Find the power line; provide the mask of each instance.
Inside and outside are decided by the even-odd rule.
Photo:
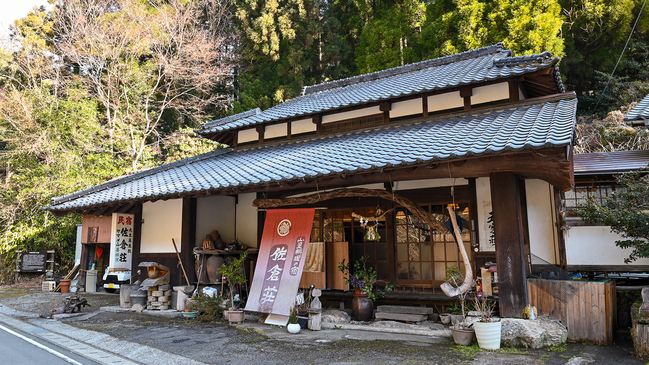
[[[604,95],[617,68],[625,52],[630,40],[633,33],[636,27],[647,1],[648,0],[645,0],[641,9],[638,15],[624,47],[620,56],[610,76],[605,87],[599,97],[595,107],[593,111],[596,111],[599,104],[603,95]]]

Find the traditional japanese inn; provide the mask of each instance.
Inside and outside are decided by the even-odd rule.
[[[169,270],[171,285],[219,282],[213,271],[229,257],[248,250],[245,267],[248,281],[241,298],[259,296],[273,287],[277,300],[292,287],[321,289],[323,306],[349,305],[353,296],[339,268],[340,262],[352,263],[364,257],[376,272],[379,286],[389,282],[395,289],[377,301],[381,303],[430,307],[451,301],[440,289],[447,279],[447,269],[454,265],[479,277],[491,266],[492,296],[498,299],[501,317],[520,317],[529,302],[527,281],[536,260],[564,269],[571,266],[566,238],[565,193],[575,186],[573,147],[577,102],[575,94],[564,90],[557,65],[560,60],[549,53],[515,56],[500,43],[487,47],[367,74],[305,87],[299,96],[263,111],[256,109],[203,124],[198,134],[224,145],[221,149],[123,177],[55,199],[47,209],[58,217],[73,213],[83,214],[81,268],[97,264],[99,282],[108,289],[118,288],[122,272],[143,279],[147,276],[140,263],[155,263]],[[455,238],[449,212],[454,210],[461,235]],[[279,209],[293,212],[292,219],[270,214]],[[280,252],[288,260],[277,267],[274,261]],[[292,240],[283,248],[282,237]],[[587,167],[581,181],[586,184]]]

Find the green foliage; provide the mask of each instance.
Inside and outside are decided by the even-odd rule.
[[[578,212],[585,221],[591,223],[601,223],[611,227],[611,231],[621,235],[623,239],[616,241],[617,246],[624,249],[632,249],[629,257],[625,259],[625,264],[641,258],[649,257],[649,181],[648,168],[640,171],[620,175],[615,178],[622,187],[614,192],[613,196],[607,198],[605,202],[601,204],[594,199],[588,200],[586,204],[581,206]]]
[[[596,81],[592,79],[593,73],[598,71],[610,74],[620,54],[635,18],[633,10],[636,4],[634,0],[609,1],[603,0],[588,1],[576,0],[561,0],[565,18],[563,33],[566,40],[566,56],[562,61],[562,73],[569,89],[573,89],[580,95],[590,90],[597,89]]]
[[[346,284],[349,284],[352,290],[358,290],[363,293],[367,293],[370,299],[375,300],[383,297],[386,292],[392,292],[393,288],[387,281],[384,290],[376,287],[377,279],[377,273],[373,267],[368,267],[367,262],[369,256],[366,255],[355,261],[353,268],[353,274],[350,270],[350,266],[344,258],[339,264],[339,269],[345,276]]]
[[[230,295],[231,309],[234,309],[234,290],[236,285],[241,285],[245,283],[247,279],[244,269],[243,270],[245,260],[247,257],[248,252],[246,251],[237,258],[230,258],[230,261],[224,264],[219,268],[217,269],[217,273],[221,274],[227,278],[230,289]]]
[[[423,59],[442,56],[486,46],[502,41],[506,47],[512,50],[516,56],[547,51],[556,56],[563,56],[563,40],[560,36],[562,23],[561,16],[561,8],[556,0],[510,1],[498,1],[446,0],[430,3],[426,10],[426,17],[421,32],[421,53]]]
[[[298,322],[298,309],[295,307],[291,307],[289,318],[289,323],[292,324],[297,324]]]
[[[37,9],[13,24],[13,37],[21,46],[0,50],[0,254],[5,262],[0,277],[10,278],[16,250],[55,249],[59,274],[67,273],[73,261],[76,228],[81,216],[71,215],[56,219],[42,208],[51,204],[51,198],[75,192],[139,169],[151,167],[213,150],[219,145],[199,138],[191,129],[209,113],[220,114],[219,108],[227,98],[219,93],[226,89],[232,57],[223,54],[225,37],[218,25],[229,20],[217,0],[169,0],[154,2],[135,0],[118,0],[113,11],[107,11],[102,1],[55,1],[53,10]]]
[[[197,316],[198,319],[204,321],[213,321],[223,318],[223,307],[222,309],[223,298],[219,296],[210,296],[205,295],[192,298],[191,305],[188,309],[192,310],[196,310],[199,312]]]
[[[255,107],[267,108],[295,97],[306,83],[312,84],[320,81],[319,46],[319,39],[321,32],[321,13],[320,2],[315,0],[284,0],[280,1],[262,0],[240,0],[235,2],[236,25],[242,36],[242,71],[237,83],[239,101],[235,103],[233,113],[248,110]]]

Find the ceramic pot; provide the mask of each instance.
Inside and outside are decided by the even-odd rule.
[[[457,314],[452,314],[450,315],[451,319],[451,324],[455,325],[464,321],[464,316]]]
[[[196,310],[192,311],[182,312],[185,319],[186,318],[196,318],[198,312],[199,311]]]
[[[215,283],[221,279],[219,274],[217,273],[217,269],[223,265],[224,261],[223,257],[216,255],[212,255],[206,260],[205,264],[207,268],[206,270],[209,281],[209,283]]]
[[[455,342],[457,344],[465,346],[470,346],[472,343],[475,335],[475,331],[470,328],[468,329],[451,327],[452,335]]]
[[[352,315],[355,320],[362,321],[370,321],[372,318],[373,310],[374,308],[372,300],[369,298],[367,294],[362,294],[357,295],[355,294],[352,301]]]
[[[447,325],[451,323],[451,315],[446,313],[444,314],[440,314],[440,318],[441,322],[443,325]]]
[[[301,328],[300,324],[296,323],[290,323],[287,325],[287,329],[289,333],[296,334],[300,332]]]
[[[228,313],[228,320],[230,324],[235,323],[240,323],[244,322],[245,318],[245,312],[241,310],[229,310]]]
[[[502,322],[474,322],[475,334],[480,348],[491,350],[495,350],[500,348]]]
[[[69,291],[71,283],[71,279],[61,279],[60,282],[60,287],[61,293],[69,293]]]

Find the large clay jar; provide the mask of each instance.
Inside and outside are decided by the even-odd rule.
[[[217,255],[213,255],[206,260],[205,264],[207,268],[207,274],[210,283],[214,283],[219,281],[220,277],[216,270],[222,266],[224,262],[223,257]]]
[[[372,319],[373,309],[374,309],[373,302],[366,293],[361,293],[359,294],[355,294],[352,301],[352,315],[355,320],[362,321],[369,321]]]

